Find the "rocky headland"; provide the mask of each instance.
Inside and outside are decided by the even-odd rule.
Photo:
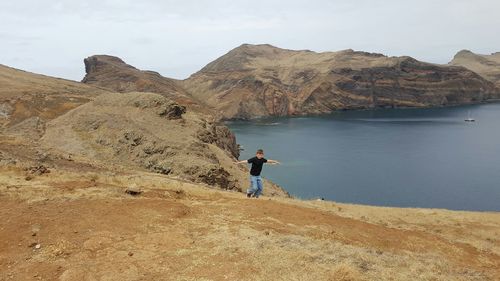
[[[269,45],[254,45],[244,44],[212,62],[198,72],[182,82],[185,88],[195,97],[201,100],[221,114],[223,119],[247,119],[266,116],[283,116],[328,113],[338,110],[413,107],[424,107],[456,105],[482,102],[500,97],[500,90],[490,81],[478,74],[462,66],[439,65],[422,62],[409,57],[389,57],[379,54],[349,50],[319,53],[305,50],[299,51],[282,49]]]

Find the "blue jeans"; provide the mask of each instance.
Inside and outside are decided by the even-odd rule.
[[[247,191],[247,194],[253,194],[253,196],[257,198],[262,194],[263,188],[263,184],[262,177],[260,176],[252,176],[254,175],[250,176],[250,182],[251,186],[250,187]]]

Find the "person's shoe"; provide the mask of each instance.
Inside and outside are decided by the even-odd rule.
[[[251,198],[252,194],[251,193],[247,193],[247,198]]]

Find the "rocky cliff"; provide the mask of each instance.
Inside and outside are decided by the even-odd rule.
[[[245,119],[264,116],[278,116],[327,113],[335,110],[389,107],[423,107],[475,103],[499,97],[500,93],[493,83],[464,67],[429,64],[407,57],[388,57],[383,55],[350,50],[320,53],[309,51],[296,51],[277,48],[270,45],[251,45],[245,44],[233,50],[208,65],[183,82],[184,87],[196,98],[204,101],[226,119]]]
[[[497,88],[500,88],[500,52],[494,53],[490,55],[486,55],[476,54],[468,50],[462,50],[455,55],[453,59],[449,64],[457,66],[462,66],[473,71],[477,73],[486,79],[496,84]]]
[[[105,88],[115,92],[148,92],[160,94],[180,104],[201,112],[210,113],[209,108],[203,105],[192,97],[180,84],[179,86],[180,81],[162,76],[158,72],[140,70],[126,63],[121,59],[117,57],[105,55],[95,55],[84,59],[86,74],[82,81],[84,84],[94,85]]]

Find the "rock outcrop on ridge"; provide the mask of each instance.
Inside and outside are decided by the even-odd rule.
[[[194,110],[205,113],[210,113],[207,107],[195,99],[180,85],[178,80],[165,77],[154,71],[150,71],[140,70],[126,63],[121,59],[117,57],[106,55],[95,55],[84,59],[85,68],[86,74],[82,81],[83,83],[106,88],[114,92],[146,92],[157,93],[162,95]]]

